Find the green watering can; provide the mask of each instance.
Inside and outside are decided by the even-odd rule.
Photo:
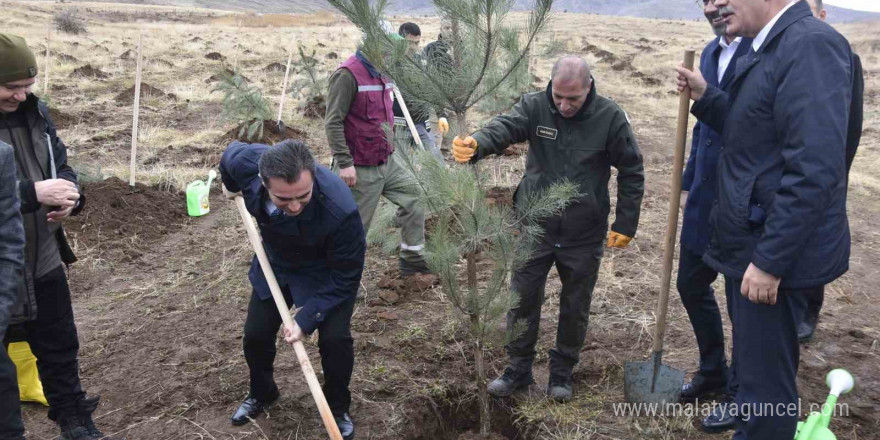
[[[215,170],[210,170],[209,177],[207,182],[199,180],[189,183],[186,188],[187,211],[189,216],[196,217],[205,215],[210,212],[209,195],[211,184],[217,174]]]
[[[830,431],[829,426],[834,409],[839,396],[844,393],[850,392],[854,386],[854,378],[850,373],[843,369],[834,369],[826,377],[826,383],[830,388],[830,393],[820,413],[812,412],[805,422],[799,422],[795,436],[795,440],[836,440],[836,436]]]

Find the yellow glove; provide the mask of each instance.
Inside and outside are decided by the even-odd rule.
[[[612,230],[608,235],[607,246],[609,248],[624,248],[628,246],[632,239],[633,238],[616,232]]]
[[[463,141],[460,137],[456,136],[453,141],[453,156],[457,163],[467,163],[474,155],[478,146],[477,141],[471,136],[467,136]]]
[[[447,118],[443,117],[442,117],[438,119],[438,131],[440,132],[441,136],[445,136],[446,133],[449,132],[450,127]]]

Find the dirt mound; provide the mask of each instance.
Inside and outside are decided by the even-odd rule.
[[[379,298],[375,300],[378,304],[395,304],[403,299],[415,296],[419,296],[433,287],[439,285],[439,280],[435,275],[429,274],[415,274],[401,279],[397,270],[391,270],[377,283],[377,287],[382,290],[377,294]]]
[[[83,77],[97,79],[105,79],[109,77],[108,74],[94,67],[89,64],[85,64],[87,65],[75,69],[70,75],[70,77]]]
[[[165,98],[173,101],[177,101],[177,96],[163,91],[146,83],[141,83],[140,96],[142,100],[148,97],[156,97]],[[118,105],[130,105],[134,103],[135,90],[135,86],[131,86],[130,88],[120,93],[114,99]]]
[[[78,63],[79,61],[78,59],[70,55],[62,53],[60,53],[56,55],[56,56],[59,61],[65,63]]]
[[[161,58],[154,58],[156,59],[152,59],[148,60],[148,62],[156,64],[162,67],[169,68],[173,68],[174,64],[171,62]]]
[[[86,206],[81,214],[68,220],[65,224],[66,231],[77,248],[109,261],[130,261],[141,256],[150,245],[165,238],[167,234],[179,228],[187,219],[184,193],[164,191],[156,188],[138,184],[133,188],[119,178],[113,177],[104,181],[82,183],[82,189],[87,198]]]
[[[192,42],[194,43],[204,41],[203,39],[197,36],[196,36],[191,39],[187,41]]]
[[[227,58],[218,52],[211,52],[205,55],[205,59],[223,61]]]
[[[275,62],[265,66],[262,70],[265,72],[270,73],[284,72],[286,70],[286,66],[281,64],[277,62]]]
[[[245,142],[257,142],[271,145],[284,140],[290,139],[303,140],[307,140],[307,136],[305,132],[296,128],[284,126],[280,130],[275,121],[263,121],[263,139],[248,140],[246,136],[239,136],[240,126],[230,130],[219,139],[219,144],[227,144],[233,141],[238,140]]]
[[[122,53],[119,57],[119,59],[128,60],[136,60],[137,56],[137,53],[133,50],[129,49]]]
[[[227,68],[223,72],[215,74],[211,76],[204,81],[207,85],[213,82],[220,82],[224,76],[234,76],[236,73],[231,70]],[[249,78],[239,73],[238,75],[242,77],[245,81],[250,82]]]
[[[326,104],[324,96],[320,95],[311,98],[302,108],[303,114],[306,118],[313,119],[320,119],[324,117],[326,113]]]
[[[65,113],[53,107],[49,107],[49,115],[56,127],[61,128],[66,128],[76,122],[77,122],[77,118],[71,115]]]
[[[327,60],[328,59],[334,60],[339,58],[339,55],[335,52],[329,52],[326,56]]]

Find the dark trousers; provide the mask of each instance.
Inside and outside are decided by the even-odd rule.
[[[37,304],[37,319],[8,328],[5,343],[20,340],[27,341],[37,360],[37,368],[49,406],[49,418],[55,421],[62,412],[75,411],[77,402],[85,396],[80,383],[78,359],[79,345],[71,301],[71,294],[63,267],[59,267],[34,282],[35,295]]]
[[[796,379],[799,357],[799,345],[797,335],[797,325],[803,315],[807,302],[807,295],[816,289],[779,289],[776,305],[756,304],[740,293],[742,279],[726,279],[726,289],[732,305],[731,312],[733,323],[735,374],[738,385],[736,400],[740,415],[733,439],[764,440],[790,439],[794,437],[798,418],[797,408],[798,398]]]
[[[25,432],[21,416],[19,396],[19,390],[17,380],[16,369],[9,357],[5,345],[0,345],[0,439],[17,440],[25,439],[23,438]]]
[[[506,346],[511,365],[516,371],[530,371],[535,357],[541,311],[545,298],[545,287],[549,271],[555,263],[562,283],[559,318],[555,348],[550,350],[550,374],[568,378],[578,361],[587,330],[592,293],[596,283],[600,264],[604,249],[604,243],[557,248],[540,240],[529,262],[513,273],[512,290],[519,295],[518,306],[510,310],[507,316],[507,329],[514,329],[517,322],[525,321],[526,329]]]
[[[349,411],[351,397],[349,386],[354,364],[354,350],[350,327],[354,304],[354,297],[331,312],[318,327],[319,335],[318,343],[324,376],[323,391],[333,414],[338,417]],[[270,399],[278,390],[273,377],[273,365],[276,353],[276,339],[282,321],[273,299],[262,300],[252,293],[244,329],[243,346],[245,358],[250,371],[250,396],[264,401]]]
[[[721,314],[714,295],[712,284],[718,276],[717,272],[702,261],[702,256],[691,251],[686,246],[681,246],[677,286],[678,291],[693,328],[699,350],[699,374],[709,380],[727,384],[727,365]],[[730,313],[730,298],[728,294],[728,316]]]

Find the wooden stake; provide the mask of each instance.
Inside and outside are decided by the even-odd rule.
[[[286,89],[288,82],[293,52],[292,46],[289,50],[285,73],[282,85],[278,111],[277,122],[280,124],[282,121],[283,108],[286,95]]]
[[[398,101],[400,105],[401,110],[404,115],[406,122],[411,134],[419,148],[422,149],[424,148],[417,130],[406,105],[399,90],[395,84],[393,90],[395,97]]]
[[[50,54],[51,32],[51,24],[47,30],[47,35],[45,56],[44,63],[44,79],[42,89],[42,93],[44,96],[48,94],[49,90],[49,83],[50,61]]]
[[[237,196],[234,201],[244,224],[250,242],[254,250],[270,289],[272,296],[285,327],[291,330],[295,327],[289,310],[263,246],[261,238],[246,207],[244,200],[241,196]],[[334,440],[343,440],[322,390],[321,386],[315,374],[307,353],[302,342],[298,341],[292,345],[312,395],[315,401],[329,437]]]
[[[138,138],[139,106],[142,71],[142,32],[139,35],[137,50],[137,61],[133,109],[133,121],[131,147],[130,172],[130,176],[129,185],[135,187],[136,167],[136,161]]]

